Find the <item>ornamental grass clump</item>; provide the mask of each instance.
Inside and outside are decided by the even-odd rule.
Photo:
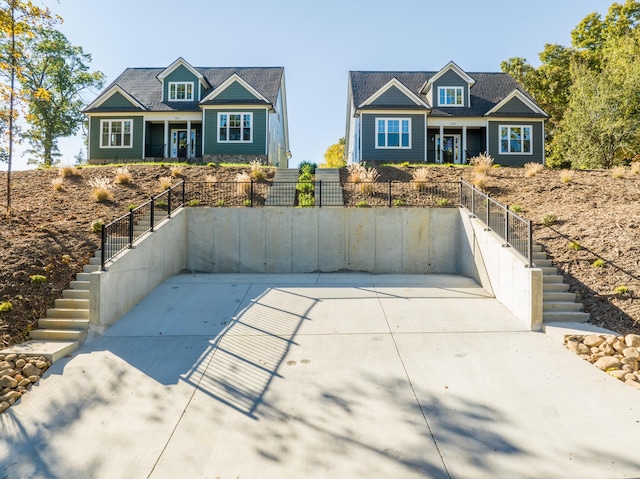
[[[372,194],[375,188],[374,184],[377,180],[379,178],[379,174],[375,168],[371,167],[372,168],[365,168],[361,176],[362,180],[361,181],[361,192],[367,194]]]
[[[241,172],[236,175],[236,182],[237,184],[236,189],[237,195],[242,196],[247,196],[250,194],[251,184],[251,178],[248,172]]]
[[[63,178],[59,177],[60,178],[54,178],[52,181],[52,186],[55,192],[56,191],[62,191],[64,190],[63,183]]]
[[[635,161],[631,163],[630,168],[630,173],[634,175],[640,175],[640,161]]]
[[[71,177],[80,175],[79,171],[74,167],[70,165],[64,165],[60,167],[59,171],[59,175],[63,178],[67,177]]]
[[[571,182],[573,179],[574,174],[573,170],[564,169],[559,172],[559,176],[560,180],[563,184],[567,184]]]
[[[132,176],[127,166],[122,166],[124,167],[119,167],[115,169],[115,173],[114,182],[115,184],[128,185],[132,183]]]
[[[180,177],[184,176],[184,170],[183,166],[179,165],[172,165],[170,168],[170,172],[172,177]]]
[[[262,181],[266,179],[266,174],[263,166],[261,160],[256,160],[251,162],[250,163],[250,174],[249,172],[250,177],[256,181]]]
[[[617,166],[612,168],[612,177],[616,179],[621,179],[625,177],[626,175],[626,168],[623,166]]]
[[[159,178],[160,185],[160,189],[163,191],[168,190],[172,185],[172,177],[164,176],[163,176]]]
[[[214,183],[218,181],[218,179],[217,175],[215,175],[209,174],[205,176],[205,182],[208,183]]]
[[[491,156],[485,153],[482,153],[472,158],[468,161],[473,168],[474,173],[478,175],[483,174],[488,176],[493,166],[494,160]]]
[[[540,163],[529,162],[529,163],[524,164],[525,177],[532,177],[541,172],[544,170],[544,165]]]
[[[91,197],[94,201],[99,202],[111,201],[114,199],[113,195],[111,191],[112,187],[111,181],[105,177],[97,177],[89,180],[89,184],[92,188]]]
[[[488,174],[484,173],[476,173],[473,178],[472,182],[475,187],[484,192],[486,192],[488,188],[490,177]]]
[[[421,192],[425,191],[427,188],[427,184],[429,177],[429,169],[425,167],[417,168],[412,172],[412,177],[413,183],[416,189]]]

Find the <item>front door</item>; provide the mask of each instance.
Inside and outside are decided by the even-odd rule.
[[[461,163],[461,136],[456,134],[450,135],[445,134],[443,137],[442,145],[440,141],[440,135],[436,135],[437,156],[440,148],[442,149],[442,162],[447,163],[454,163],[458,164]],[[440,162],[439,156],[436,161]]]
[[[185,158],[192,157],[195,152],[195,129],[192,129],[189,136],[187,129],[171,129],[171,158]]]

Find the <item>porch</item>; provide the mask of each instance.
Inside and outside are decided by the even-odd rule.
[[[486,126],[476,127],[451,125],[447,126],[442,125],[427,128],[427,162],[432,163],[445,164],[443,163],[464,164],[468,163],[470,159],[482,153],[487,151]]]
[[[146,160],[176,159],[185,160],[202,157],[202,122],[182,121],[147,121],[145,124],[145,133],[144,156]]]

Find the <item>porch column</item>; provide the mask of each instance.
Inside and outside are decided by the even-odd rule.
[[[461,162],[462,164],[466,163],[467,157],[467,126],[463,124],[462,131],[462,153]]]
[[[164,120],[164,158],[168,158],[168,153],[169,133],[169,124],[168,120]]]
[[[444,140],[444,128],[442,124],[439,129],[439,140],[440,138],[438,149],[438,163],[441,164],[443,163],[443,157],[442,148]]]
[[[191,153],[192,155],[191,148],[191,120],[187,120],[187,158],[191,158]]]

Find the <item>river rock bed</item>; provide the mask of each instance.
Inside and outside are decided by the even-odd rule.
[[[42,356],[36,357],[30,357],[24,354],[0,354],[0,413],[4,412],[24,394],[31,389],[32,385],[38,382],[46,370],[51,366],[51,362]]]
[[[630,334],[623,336],[619,336],[612,334],[594,334],[590,335],[565,335],[565,343],[566,347],[601,370],[635,388],[640,390],[640,372],[639,368],[640,356],[640,335]]]

